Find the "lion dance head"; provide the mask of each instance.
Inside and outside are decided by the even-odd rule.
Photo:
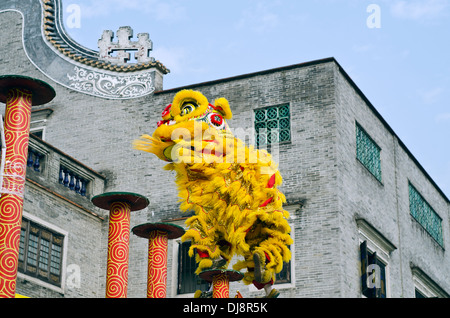
[[[134,141],[134,148],[140,150],[152,153],[162,160],[170,162],[178,162],[182,161],[186,163],[199,162],[199,158],[208,161],[208,159],[216,160],[227,155],[227,151],[231,145],[235,144],[235,139],[226,120],[231,119],[232,115],[228,101],[224,98],[219,98],[215,100],[214,104],[209,103],[206,97],[199,92],[190,90],[182,90],[175,95],[172,103],[166,106],[162,113],[161,120],[157,122],[157,127],[152,136],[146,135],[141,136],[141,140]]]

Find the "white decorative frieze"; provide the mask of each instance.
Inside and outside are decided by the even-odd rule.
[[[152,80],[152,72],[146,72],[128,75],[112,75],[75,66],[72,73],[67,75],[70,88],[78,91],[84,93],[106,98],[120,99],[137,98],[154,92],[155,89]]]

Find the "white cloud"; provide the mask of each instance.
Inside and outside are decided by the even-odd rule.
[[[160,46],[150,53],[155,59],[161,61],[166,67],[170,69],[171,73],[178,73],[183,72],[183,65],[185,65],[186,53],[186,49],[182,48],[169,48]]]
[[[156,15],[156,19],[159,21],[169,21],[178,22],[185,17],[186,17],[186,8],[182,6],[172,2],[173,3],[167,2],[158,2],[155,6],[153,10],[154,14]]]
[[[91,18],[107,16],[114,13],[119,14],[127,10],[133,11],[137,13],[144,13],[149,14],[150,17],[159,21],[175,21],[185,16],[186,11],[184,7],[175,1],[145,0],[92,0],[80,2],[74,0],[69,3],[79,4],[81,8],[81,13],[83,18]]]
[[[447,15],[446,10],[449,8],[450,4],[448,0],[412,0],[408,1],[402,0],[397,0],[393,2],[389,1],[390,5],[390,10],[393,16],[397,18],[407,19],[414,20],[428,20],[438,18]]]
[[[365,53],[374,49],[374,46],[371,44],[356,44],[352,46],[352,50],[357,53]]]
[[[237,22],[236,27],[238,29],[248,29],[254,32],[258,33],[262,33],[268,30],[275,28],[279,23],[279,16],[272,11],[273,7],[279,4],[276,2],[270,4],[272,5],[268,5],[262,2],[258,2],[255,7],[249,8],[243,11],[241,19]]]
[[[410,56],[411,52],[409,49],[404,49],[401,53],[400,51],[400,56],[402,59],[406,58]]]
[[[424,103],[428,105],[431,104],[435,103],[439,100],[440,96],[444,91],[442,88],[443,87],[436,87],[426,90],[419,90],[418,93],[423,102]]]
[[[159,46],[151,52],[151,56],[158,60],[162,63],[169,69],[171,74],[175,75],[180,76],[188,74],[192,74],[192,75],[205,72],[205,67],[195,67],[192,65],[198,65],[198,63],[191,62],[192,58],[192,55],[187,48],[183,47],[169,47]]]
[[[81,9],[81,14],[83,18],[92,18],[106,16],[110,15],[111,13],[126,9],[135,9],[137,4],[135,0],[126,1],[120,0],[92,0],[80,3],[76,1],[72,2],[80,5]]]
[[[438,114],[435,118],[436,122],[439,123],[450,122],[450,113],[440,113],[442,114]]]

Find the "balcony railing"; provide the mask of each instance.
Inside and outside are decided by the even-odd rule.
[[[40,162],[41,159],[44,155],[40,153],[36,150],[30,147],[28,149],[28,154],[27,165],[29,168],[33,168],[35,172],[40,172],[41,165]]]
[[[52,191],[72,200],[84,200],[89,202],[91,197],[104,192],[106,177],[83,164],[50,144],[31,134],[29,142],[27,166],[27,178]]]
[[[86,196],[86,192],[87,184],[90,182],[69,169],[61,165],[60,167],[59,176],[59,184],[61,184],[78,194],[82,196]]]

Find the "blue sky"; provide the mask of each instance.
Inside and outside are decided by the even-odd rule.
[[[164,88],[171,88],[334,56],[444,192],[450,197],[450,0],[241,0],[217,1],[195,0],[63,0],[66,31],[79,43],[97,51],[97,41],[104,30],[109,29],[115,32],[121,26],[132,26],[135,38],[138,33],[149,33],[153,44],[152,56],[159,60],[172,71],[164,78]],[[71,24],[70,18],[74,11],[66,11],[72,3],[80,8],[79,21],[81,25]]]

